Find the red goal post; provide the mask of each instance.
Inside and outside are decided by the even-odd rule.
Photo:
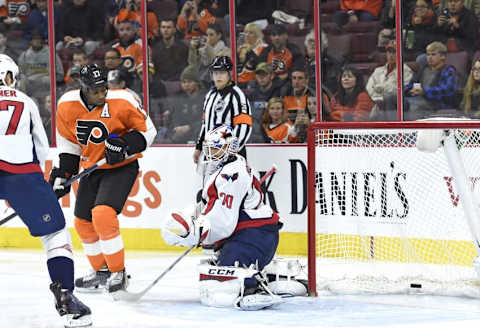
[[[380,279],[380,284],[395,271],[416,272],[419,265],[419,272],[439,280],[440,290],[435,287],[430,290],[430,279],[427,283],[418,278],[395,278],[393,283],[389,282],[394,292],[410,292],[417,290],[426,293],[480,297],[478,280],[471,262],[479,250],[480,227],[472,217],[477,213],[478,197],[471,197],[470,188],[460,188],[474,178],[480,180],[480,121],[464,120],[438,120],[432,121],[396,122],[314,122],[309,127],[307,136],[308,150],[308,289],[310,295],[316,295],[318,288],[340,291],[347,285],[346,292],[356,292],[350,289],[351,281],[346,282],[341,288],[332,287],[318,278],[327,267],[348,264],[341,269],[333,269],[347,275],[360,268],[362,278],[353,278],[355,284],[362,279],[360,292],[376,293],[378,282],[366,277],[385,265],[387,269]],[[416,146],[417,131],[435,131],[444,131],[446,137],[436,152],[421,153]],[[397,203],[401,203],[401,194],[406,192],[403,209],[408,214],[401,223],[389,221],[394,210],[389,208],[389,188],[394,192]],[[397,170],[405,187],[388,187],[389,171]],[[362,172],[371,179],[363,183],[363,195],[360,189],[358,179]],[[443,210],[448,201],[456,202],[452,213]],[[461,168],[450,161],[462,152]],[[325,259],[336,263],[332,266],[319,263]],[[329,205],[319,197],[331,195]],[[457,287],[457,281],[466,281],[467,287]],[[435,204],[445,204],[436,213],[433,209]],[[437,192],[440,183],[446,186],[442,192]],[[387,288],[380,287],[379,293],[388,293]],[[365,173],[370,164],[374,173]],[[380,219],[370,214],[386,214]],[[468,172],[462,176],[461,172],[465,166]],[[456,225],[461,226],[461,231],[454,230]],[[374,187],[382,185],[378,193]],[[432,204],[428,204],[427,198],[432,198]],[[459,186],[457,182],[463,179],[464,183]],[[466,204],[468,200],[476,206]],[[380,204],[374,209],[373,203]],[[355,172],[357,164],[360,171]],[[449,175],[448,170],[455,171]],[[327,187],[328,177],[331,181]]]

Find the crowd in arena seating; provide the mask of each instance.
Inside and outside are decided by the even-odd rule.
[[[141,0],[54,0],[54,36],[48,36],[47,0],[0,0],[0,52],[9,55],[18,62],[22,75],[18,86],[38,101],[44,123],[49,130],[51,120],[50,107],[49,40],[55,43],[55,67],[58,97],[68,90],[79,87],[79,68],[88,63],[98,63],[108,69],[111,88],[127,88],[139,95],[143,94],[143,60],[144,46],[148,46],[149,112],[159,131],[155,143],[194,143],[200,126],[203,97],[212,85],[208,68],[214,56],[231,56],[229,1],[213,0],[146,0],[147,45],[141,44]],[[313,25],[314,0],[242,0],[236,2],[236,64],[237,84],[244,90],[251,104],[253,121],[252,143],[279,143],[306,142],[306,128],[310,122],[317,120],[315,40]],[[397,69],[395,0],[322,0],[320,4],[322,101],[322,120],[338,121],[397,120]],[[404,96],[404,119],[416,119],[436,115],[480,117],[480,48],[479,37],[480,0],[401,0],[403,20],[402,40]]]

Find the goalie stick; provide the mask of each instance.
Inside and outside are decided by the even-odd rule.
[[[115,292],[114,296],[113,296],[115,300],[119,300],[131,302],[135,302],[139,300],[153,287],[182,259],[192,250],[198,245],[191,246],[182,254],[165,269],[157,278],[141,291],[136,293],[127,291],[128,290],[122,290]],[[277,167],[274,163],[271,169],[264,174],[259,181],[262,185],[266,180],[266,179],[273,175],[277,171]]]
[[[105,164],[106,163],[106,159],[104,158],[100,160],[95,164],[86,169],[85,169],[80,173],[65,182],[65,183],[62,185],[66,187],[70,185],[74,182],[84,177],[94,171],[99,167]],[[0,226],[9,221],[18,215],[16,212],[14,212],[8,216],[0,221]]]

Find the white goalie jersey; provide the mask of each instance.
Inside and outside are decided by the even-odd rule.
[[[22,92],[12,88],[4,86],[0,86],[0,170],[12,173],[25,173],[42,172],[40,165],[45,161],[48,154],[49,148],[47,136],[41,120],[38,108],[34,101]]]
[[[253,170],[247,165],[246,161],[243,157],[235,155],[220,168],[212,172],[205,180],[202,197],[206,203],[200,216],[199,221],[206,220],[210,223],[208,233],[202,243],[209,245],[216,243],[231,236],[235,231],[246,228],[254,227],[258,227],[269,224],[276,224],[279,219],[278,214],[271,209],[271,207],[263,203],[263,195],[259,181],[255,176]]]

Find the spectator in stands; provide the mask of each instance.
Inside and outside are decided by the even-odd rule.
[[[52,137],[51,132],[51,121],[52,117],[51,98],[50,93],[46,90],[34,93],[34,98],[37,102],[41,119],[44,127],[46,131],[49,142],[51,142]]]
[[[27,93],[31,93],[34,91],[50,89],[49,59],[51,54],[48,47],[45,43],[42,31],[34,31],[30,45],[28,49],[21,53],[18,59],[18,66],[19,66],[22,78],[20,82],[20,88]],[[63,81],[64,75],[64,69],[60,57],[56,54],[56,64],[55,68],[57,81]]]
[[[349,23],[355,23],[359,21],[370,21],[377,20],[379,16],[383,4],[383,0],[340,0],[340,6],[341,10],[333,14],[332,21],[338,25],[343,26]]]
[[[396,119],[397,99],[397,76],[396,53],[396,43],[393,39],[386,48],[386,55],[387,61],[385,65],[376,68],[369,78],[366,87],[368,94],[375,104],[370,114],[370,119],[375,120],[379,120]],[[403,80],[405,85],[411,80],[413,73],[411,69],[407,64],[403,64]]]
[[[215,56],[231,56],[231,52],[222,39],[223,37],[223,33],[220,25],[215,23],[213,24],[209,24],[206,33],[206,37],[202,36],[191,37],[188,55],[188,64],[195,67],[199,72],[200,79],[206,82],[210,82],[210,76],[208,73],[208,68]]]
[[[80,74],[81,66],[71,66],[73,67],[69,68],[68,75],[68,81],[70,81],[66,84],[65,91],[65,92],[70,90],[79,89],[80,87]]]
[[[113,19],[113,26],[116,27],[120,23],[126,20],[136,22],[141,27],[141,0],[125,0],[124,7],[119,10],[117,15]],[[147,17],[146,15],[147,23],[147,39],[152,40],[158,37],[158,31],[159,25],[157,17],[155,13],[147,7]]]
[[[119,50],[115,48],[110,48],[105,51],[104,56],[104,66],[107,70],[118,69],[118,68],[123,66],[123,60],[121,56],[121,54]]]
[[[159,130],[157,135],[156,142],[163,143],[175,143],[180,144],[189,143],[193,144],[197,138],[201,127],[201,120],[203,105],[203,101],[206,91],[201,87],[198,72],[194,66],[187,66],[183,71],[181,75],[181,91],[177,94],[170,98],[165,106],[166,110],[163,114],[165,127]],[[169,115],[170,119],[167,118]]]
[[[270,98],[280,97],[281,86],[285,83],[274,76],[272,66],[266,62],[262,62],[257,65],[255,73],[255,80],[248,83],[246,90],[246,95],[250,102],[252,111],[252,117],[253,121],[252,126],[252,133],[249,140],[253,143],[258,143],[265,142],[264,132],[262,126],[262,115]]]
[[[35,2],[36,6],[33,7],[28,16],[25,23],[25,32],[24,37],[27,41],[31,41],[31,35],[34,30],[39,30],[43,32],[44,39],[48,39],[48,15],[47,11],[48,7],[48,3],[47,0],[36,0]],[[54,20],[57,24],[59,15],[57,8],[54,8]]]
[[[406,56],[406,60],[415,60],[416,57],[424,52],[426,47],[435,37],[436,16],[431,2],[427,0],[417,0],[412,12],[407,19],[407,26],[405,38],[404,56]]]
[[[336,91],[337,83],[337,78],[343,63],[341,63],[336,59],[328,54],[328,38],[326,33],[322,29],[321,34],[321,58],[322,68],[321,73],[323,88],[327,88],[332,93]],[[309,87],[312,91],[316,89],[315,78],[316,63],[315,56],[315,33],[313,29],[306,35],[305,40],[306,58],[305,63]]]
[[[137,36],[138,26],[133,22],[126,20],[117,25],[117,30],[119,41],[111,46],[118,50],[121,54],[123,66],[134,78],[130,87],[137,92],[140,92],[142,87],[143,71],[143,49],[142,40]],[[149,72],[153,75],[153,64],[149,61]]]
[[[291,68],[291,76],[290,81],[283,86],[281,90],[281,95],[283,98],[284,103],[287,110],[290,121],[294,122],[298,111],[306,108],[307,102],[307,96],[313,93],[313,90],[309,90],[307,76],[303,65],[297,65]]]
[[[474,51],[477,37],[477,20],[475,14],[470,10],[464,7],[464,0],[447,0],[447,8],[443,8],[437,19],[437,24],[435,30],[436,41],[442,42],[446,45],[449,52],[466,51],[472,56]]]
[[[296,132],[292,122],[288,118],[288,114],[283,101],[282,98],[271,98],[268,103],[262,117],[262,124],[264,132],[267,137],[267,142],[272,143],[292,143],[297,142]]]
[[[471,117],[476,119],[480,118],[480,59],[477,59],[472,67],[471,71],[467,80],[466,85],[464,89],[464,93],[460,108],[466,116]]]
[[[129,73],[122,69],[115,69],[117,70],[112,70],[108,71],[107,78],[107,82],[109,90],[122,89],[123,89],[131,93],[137,101],[142,105],[143,101],[136,92],[131,89],[127,87],[128,74]]]
[[[263,39],[264,36],[262,31],[258,25],[254,23],[249,23],[244,27],[244,31],[239,36],[237,42],[237,51],[238,61],[237,66],[241,68],[238,78],[239,85],[243,85],[246,83],[255,79],[255,70],[258,63],[267,61],[268,46]]]
[[[301,110],[297,115],[294,124],[295,129],[297,134],[298,142],[306,142],[307,134],[307,129],[310,123],[318,121],[317,103],[315,95],[310,95],[307,99],[307,106],[306,110]]]
[[[338,80],[338,86],[337,91],[330,102],[330,115],[329,120],[338,121],[367,121],[369,117],[374,104],[372,100],[366,91],[363,80],[363,76],[361,72],[353,67],[349,66],[345,66],[342,70]]]
[[[385,0],[384,5],[379,17],[380,23],[382,27],[378,35],[378,39],[377,46],[381,49],[385,47],[390,41],[395,38],[395,27],[396,23],[395,18],[395,4],[396,0]],[[409,25],[409,21],[415,5],[415,0],[401,2],[402,17],[405,27]],[[431,2],[430,0],[426,1]]]
[[[454,67],[450,65],[446,64],[447,47],[443,44],[439,42],[432,42],[426,47],[427,59],[427,65],[422,66],[414,75],[409,83],[404,90],[405,96],[405,102],[406,118],[412,120],[425,117],[440,109],[444,109],[455,108],[457,104],[456,97],[456,91],[458,87],[458,78]]]
[[[189,39],[194,36],[200,36],[205,34],[209,24],[215,23],[215,16],[208,10],[208,6],[205,1],[197,0],[190,0],[185,2],[177,19],[177,29],[185,34],[185,38]]]
[[[67,69],[67,73],[65,75],[64,82],[67,84],[71,83],[70,82],[70,72],[73,67],[75,67],[80,68],[88,64],[88,57],[84,50],[79,49],[74,51],[72,58],[72,66]]]
[[[16,61],[19,55],[18,50],[10,47],[8,41],[6,34],[6,30],[1,24],[0,26],[0,54],[5,54],[7,55]]]
[[[267,62],[272,65],[275,73],[280,79],[284,80],[288,78],[289,71],[294,61],[302,55],[298,47],[294,44],[288,42],[288,36],[286,28],[284,24],[274,24],[271,28],[271,46],[267,55]]]
[[[477,20],[480,19],[480,0],[464,0],[464,7],[469,9],[474,13],[477,18]],[[447,7],[447,4],[448,0],[433,0],[437,2],[438,11],[441,12],[442,9]]]
[[[154,43],[152,47],[153,61],[156,73],[154,78],[159,78],[163,80],[180,80],[180,74],[187,65],[188,53],[188,47],[181,41],[176,39],[175,32],[175,20],[167,18],[160,22],[160,36]]]
[[[56,50],[59,51],[65,48],[83,48],[88,55],[90,54],[100,45],[104,27],[104,22],[103,17],[99,17],[95,7],[85,0],[72,0],[72,4],[64,7],[59,21],[59,25],[56,33],[56,37],[58,41],[56,45]]]
[[[30,4],[25,0],[5,0],[0,2],[0,20],[5,27],[9,30],[18,29],[23,29],[23,25],[26,21],[28,16],[30,13]]]
[[[126,87],[132,89],[136,87],[139,88],[134,84],[138,84],[138,77],[136,72],[129,72],[123,65],[123,59],[120,52],[117,48],[110,48],[105,51],[104,56],[104,66],[107,70],[107,74],[111,70],[121,70],[125,72],[124,76],[126,84]]]

